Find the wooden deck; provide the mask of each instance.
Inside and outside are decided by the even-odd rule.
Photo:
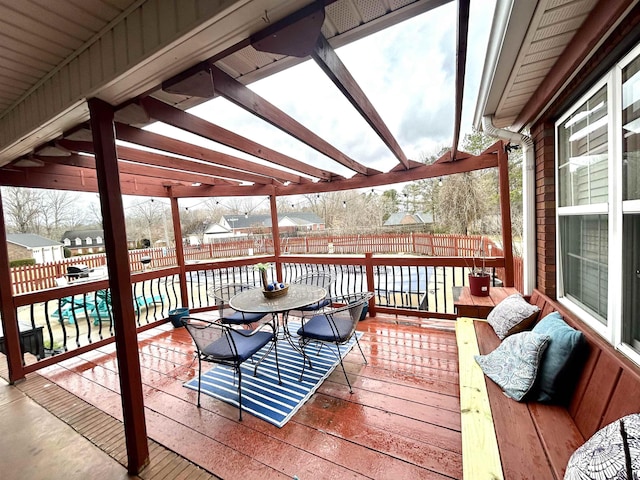
[[[195,406],[196,393],[181,386],[197,373],[197,363],[194,359],[192,342],[184,328],[175,329],[169,324],[145,332],[140,339],[140,355],[145,397],[147,433],[152,440],[205,469],[215,476],[226,479],[290,479],[297,475],[301,480],[326,478],[423,479],[462,478],[457,348],[452,323],[380,316],[359,323],[364,334],[361,344],[370,364],[364,365],[357,349],[347,356],[346,365],[355,391],[351,396],[340,368],[327,379],[313,396],[282,429],[247,414],[239,423],[235,407],[203,395],[201,410]],[[117,419],[122,418],[115,349],[112,345],[40,371],[40,375]]]

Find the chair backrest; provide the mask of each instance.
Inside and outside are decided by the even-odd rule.
[[[329,313],[335,323],[336,322],[341,321],[350,324],[349,334],[345,336],[344,340],[346,340],[352,336],[356,329],[365,305],[373,296],[373,292],[360,292],[358,293],[350,294],[343,297],[345,304],[344,306],[335,309]]]
[[[235,345],[228,333],[228,328],[216,321],[210,321],[186,316],[181,318],[181,321],[192,338],[200,355],[211,355],[205,352],[206,347],[223,337],[229,342],[229,351],[236,352]]]
[[[335,281],[335,279],[333,275],[329,273],[310,273],[312,274],[307,274],[294,279],[291,283],[295,284],[299,284],[316,286],[324,288],[327,290],[327,296],[330,296],[330,289]]]
[[[254,285],[239,283],[230,283],[212,287],[208,291],[209,296],[215,299],[215,303],[221,311],[228,305],[230,299],[237,294],[243,291],[256,288]]]

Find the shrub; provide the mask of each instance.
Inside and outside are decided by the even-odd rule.
[[[10,262],[10,268],[22,266],[35,265],[36,263],[34,258],[28,258],[24,259],[14,260]]]

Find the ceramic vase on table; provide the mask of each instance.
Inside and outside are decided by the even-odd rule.
[[[470,290],[471,295],[476,296],[489,296],[490,292],[490,281],[491,277],[489,274],[485,274],[477,275],[469,274],[468,278],[469,282]]]

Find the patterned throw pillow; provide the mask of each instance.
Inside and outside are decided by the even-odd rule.
[[[607,480],[614,480],[640,479],[640,413],[626,416],[607,425],[597,432],[584,444],[575,451],[569,460],[565,474],[564,480],[586,480],[590,479]],[[627,453],[626,455],[621,429],[622,422],[626,435]],[[627,454],[631,471],[627,471]]]
[[[507,297],[498,304],[488,315],[487,320],[494,330],[497,336],[502,340],[508,336],[528,329],[535,321],[539,312],[539,307],[530,304],[519,294],[514,294]]]
[[[535,382],[540,360],[549,340],[549,336],[530,332],[522,332],[506,338],[493,352],[486,355],[476,355],[475,359],[485,374],[501,387],[505,394],[517,401],[521,401],[529,391]]]

